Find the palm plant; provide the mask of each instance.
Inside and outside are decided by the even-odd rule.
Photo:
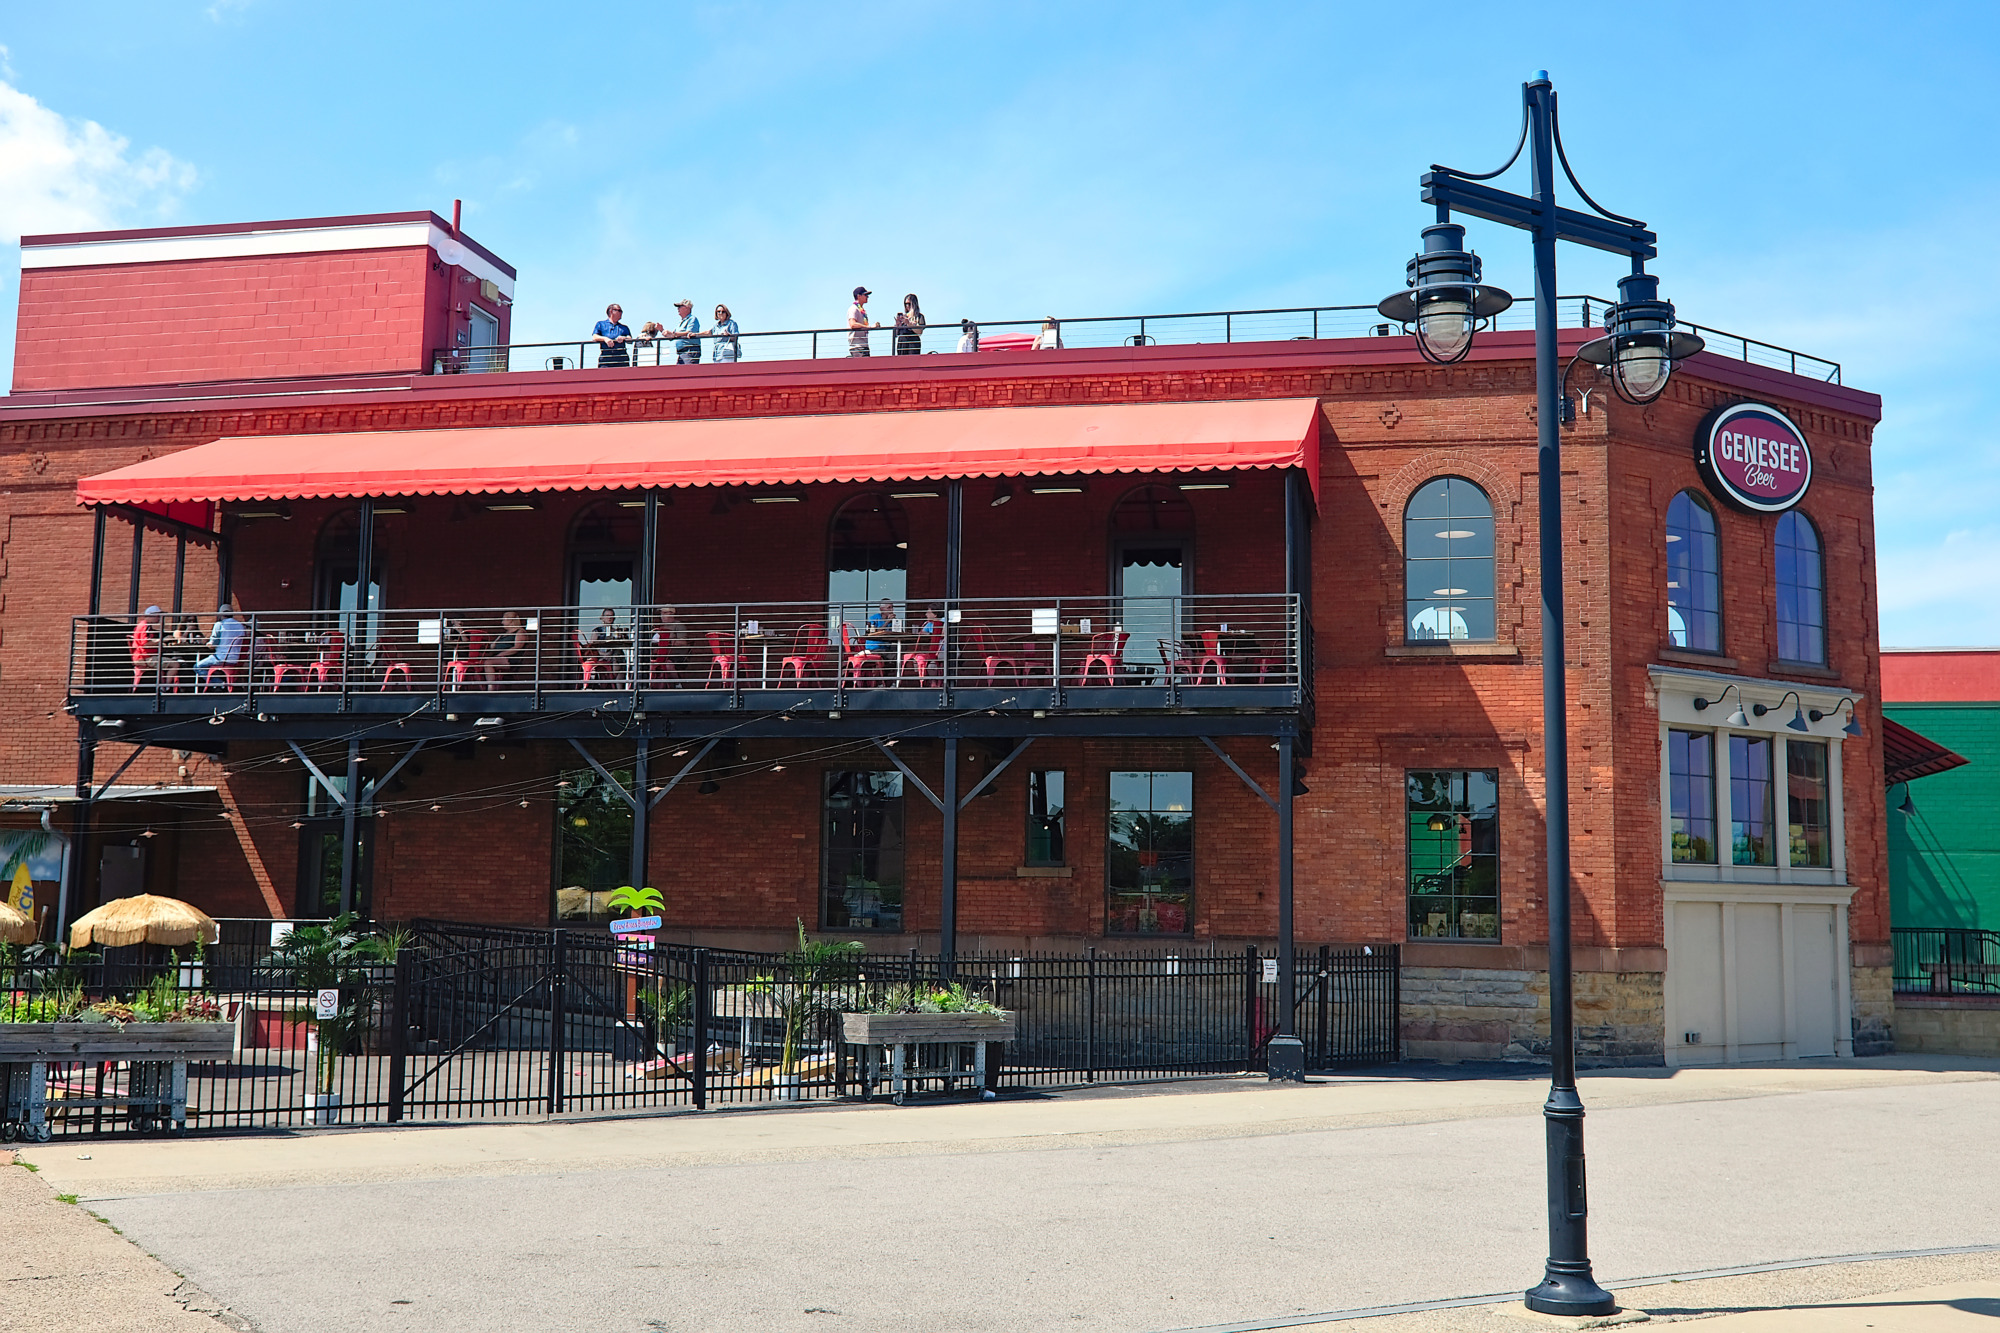
[[[866,947],[859,941],[808,940],[801,920],[797,920],[797,949],[785,957],[778,974],[760,982],[780,1012],[785,1027],[779,1072],[792,1075],[797,1069],[800,1048],[815,1025],[823,1025],[848,1000],[849,983],[858,981],[860,962]]]
[[[322,1087],[333,1076],[335,1059],[346,1051],[361,1030],[371,966],[394,959],[392,942],[363,929],[358,916],[350,911],[320,925],[299,926],[288,933],[267,958],[268,965],[289,972],[295,987],[304,990],[338,989],[340,999],[335,1017],[317,1020],[319,1071]]]
[[[651,887],[637,887],[626,885],[613,890],[607,897],[607,905],[613,909],[624,909],[632,916],[641,916],[660,913],[664,908],[664,897],[658,889]]]

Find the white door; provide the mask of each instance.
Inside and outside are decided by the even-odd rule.
[[[1725,1055],[1722,928],[1722,905],[1711,902],[1679,902],[1673,904],[1668,965],[1674,1002],[1668,1044],[1679,1064],[1721,1063]]]
[[[1782,909],[1777,903],[1736,903],[1734,907],[1734,1060],[1746,1062],[1785,1059],[1786,1015],[1782,929]]]
[[[470,337],[469,370],[476,373],[502,371],[506,370],[505,353],[499,350],[499,322],[497,317],[477,306],[469,306],[470,322]]]
[[[1796,1015],[1796,1054],[1803,1056],[1834,1056],[1839,1033],[1838,944],[1835,935],[1836,918],[1833,906],[1801,906],[1793,908],[1794,950],[1794,1011]]]

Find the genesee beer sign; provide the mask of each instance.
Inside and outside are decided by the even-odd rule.
[[[1711,412],[1696,433],[1695,457],[1706,484],[1713,493],[1736,508],[1755,513],[1779,513],[1794,507],[1805,495],[1812,478],[1812,450],[1799,428],[1777,409],[1759,403],[1738,403]]]

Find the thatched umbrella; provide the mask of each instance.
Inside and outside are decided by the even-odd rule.
[[[0,942],[25,945],[35,942],[39,934],[36,921],[4,901],[0,901]]]
[[[144,943],[174,946],[190,944],[198,940],[211,944],[219,941],[219,926],[212,918],[186,902],[153,895],[137,895],[113,900],[78,918],[71,926],[70,947],[79,949],[93,942],[109,948]]]

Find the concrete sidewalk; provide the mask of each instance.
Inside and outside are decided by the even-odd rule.
[[[1515,1300],[1351,1321],[1337,1312],[1514,1291],[1539,1274],[1543,1239],[1540,1105],[1546,1076],[1511,1071],[1410,1068],[1295,1087],[1245,1080],[1033,1098],[275,1135],[232,1140],[65,1142],[28,1149],[48,1188],[72,1194],[267,1333],[510,1328],[565,1333],[826,1329],[916,1330],[1349,1328],[1370,1333],[1533,1328]],[[1754,1333],[1792,1327],[1954,1329],[1985,1314],[1995,1253],[1885,1260],[1667,1283],[1632,1280],[1754,1263],[2000,1242],[2000,1164],[1987,1146],[2000,1103],[2000,1063],[1892,1058],[1733,1069],[1620,1071],[1586,1075],[1597,1271],[1628,1305],[1660,1322],[1700,1316]],[[166,1281],[133,1249],[141,1285]]]

